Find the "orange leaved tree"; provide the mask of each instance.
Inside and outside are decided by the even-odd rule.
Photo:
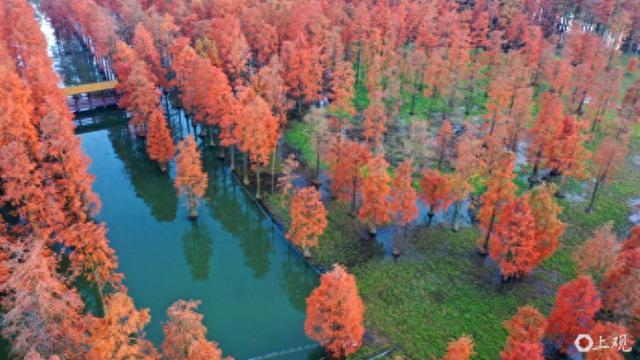
[[[196,218],[198,209],[199,202],[205,192],[207,187],[208,177],[206,173],[202,170],[202,165],[199,153],[196,147],[195,139],[191,136],[190,135],[178,144],[178,154],[176,157],[177,172],[174,184],[180,195],[187,196],[187,203],[190,218]]]
[[[428,218],[428,224],[430,224],[435,212],[445,210],[453,203],[454,199],[452,195],[452,186],[449,177],[441,174],[438,170],[431,169],[427,169],[422,172],[422,176],[420,180],[420,185],[422,198],[425,204],[429,206]]]
[[[268,164],[278,141],[279,131],[278,119],[271,113],[271,106],[265,101],[251,88],[247,88],[238,94],[240,106],[236,119],[236,125],[233,131],[233,135],[237,142],[239,149],[245,153],[244,162],[243,178],[245,184],[249,184],[247,167],[249,159],[253,165],[256,171],[256,198],[260,198],[261,194],[260,179],[261,169]]]
[[[520,198],[511,202],[504,206],[499,217],[494,226],[494,230],[490,236],[489,245],[490,256],[497,262],[500,268],[503,278],[507,279],[513,276],[519,277],[532,271],[537,264],[538,257],[535,252],[535,224],[534,219],[526,199]]]
[[[365,328],[363,324],[365,308],[363,302],[358,294],[355,277],[347,272],[343,266],[335,264],[332,271],[323,274],[320,278],[320,285],[314,289],[307,299],[307,318],[305,322],[305,333],[311,338],[319,342],[333,358],[342,358],[355,352],[361,346]]]
[[[487,191],[481,196],[482,206],[478,213],[479,228],[482,230],[483,236],[480,240],[479,250],[481,254],[488,254],[488,245],[495,221],[500,213],[503,206],[514,198],[515,194],[516,186],[513,182],[515,176],[513,172],[515,158],[512,153],[504,153],[494,165],[487,186]]]
[[[310,256],[309,247],[314,247],[318,245],[318,238],[324,231],[328,224],[327,217],[327,213],[321,199],[320,194],[316,188],[312,187],[307,187],[296,191],[292,198],[290,207],[291,225],[286,237],[294,244],[303,248],[304,256]]]
[[[28,358],[27,353],[35,351],[47,358],[56,355],[66,358],[82,357],[84,353],[83,345],[87,343],[85,328],[86,322],[82,314],[83,302],[76,290],[65,285],[66,280],[56,271],[56,259],[46,246],[44,241],[33,236],[25,236],[22,241],[12,241],[8,238],[0,244],[0,252],[7,255],[6,265],[9,277],[0,285],[0,290],[4,295],[1,300],[3,311],[2,325],[0,332],[3,337],[11,340],[12,352],[20,358]]]
[[[573,258],[575,263],[576,272],[581,275],[590,275],[596,283],[600,283],[603,279],[605,274],[612,268],[618,255],[620,248],[620,244],[612,228],[613,224],[611,221],[595,229],[593,236],[582,244],[574,254]]]
[[[376,226],[389,223],[391,219],[389,212],[389,196],[391,191],[390,184],[391,178],[388,172],[388,163],[384,158],[383,154],[379,154],[368,161],[368,162],[363,170],[364,174],[362,181],[362,195],[363,203],[358,213],[359,219],[363,222],[367,224],[372,235],[376,235]]]
[[[331,181],[331,191],[340,201],[347,201],[351,200],[351,211],[355,214],[356,207],[357,193],[362,182],[362,175],[361,168],[368,162],[371,157],[371,153],[366,145],[356,141],[350,140],[344,140],[340,137],[336,137],[330,144],[330,149],[328,153],[329,173]]]
[[[559,128],[564,117],[564,106],[558,94],[548,93],[541,93],[540,100],[540,110],[536,120],[530,130],[531,140],[529,147],[529,161],[534,164],[531,176],[532,180],[536,177],[540,167],[546,160],[545,154],[549,149],[553,147],[557,130]]]
[[[554,253],[558,246],[558,241],[560,237],[564,232],[566,225],[561,221],[558,218],[562,210],[555,201],[556,185],[545,183],[531,190],[527,197],[528,203],[535,222],[535,252],[538,259],[536,260],[539,264]]]
[[[158,108],[149,114],[147,136],[147,145],[146,149],[150,159],[158,162],[161,172],[165,173],[167,170],[167,163],[173,158],[175,151],[173,141],[162,112]]]
[[[594,168],[594,176],[596,180],[588,207],[585,212],[592,212],[599,188],[605,184],[611,181],[620,168],[628,151],[629,135],[621,132],[616,132],[616,134],[612,134],[604,138],[595,151],[593,156]]]
[[[437,159],[438,157],[437,167],[441,168],[443,162],[451,150],[450,147],[452,146],[453,138],[453,128],[449,120],[445,120],[442,125],[439,131],[438,135],[436,139],[437,149]]]
[[[202,323],[203,316],[195,311],[201,301],[190,301],[178,300],[171,305],[167,310],[167,322],[163,325],[163,329],[165,338],[162,344],[162,351],[166,358],[176,360],[197,360],[201,359],[218,360],[222,359],[222,352],[215,342],[206,340],[207,329]]]
[[[465,335],[455,340],[450,341],[447,347],[447,351],[443,357],[443,360],[467,360],[471,358],[475,353],[473,349],[474,347],[473,339],[469,336]]]
[[[549,316],[546,331],[547,338],[553,342],[558,348],[561,353],[566,353],[567,349],[574,341],[577,335],[583,333],[588,333],[594,324],[594,316],[601,307],[601,303],[597,290],[590,277],[586,276],[581,276],[572,281],[565,284],[559,288],[556,297],[556,302]]]
[[[640,338],[640,322],[639,318],[640,310],[640,282],[638,278],[640,274],[640,241],[638,238],[639,232],[637,226],[632,232],[631,237],[623,242],[622,247],[617,257],[610,270],[606,273],[603,281],[600,287],[603,295],[603,308],[627,325],[633,337]]]
[[[396,169],[394,177],[391,186],[391,191],[392,197],[389,206],[389,208],[399,226],[405,226],[410,222],[417,218],[419,211],[417,204],[417,191],[412,187],[413,179],[412,180],[413,169],[412,160],[408,159],[400,164]]]
[[[507,342],[501,356],[502,360],[514,360],[523,359],[544,360],[542,339],[544,335],[546,327],[546,319],[537,309],[531,306],[524,306],[519,308],[512,319],[504,322],[505,326],[509,333]]]
[[[118,359],[133,358],[142,359],[157,358],[156,351],[151,343],[144,339],[144,328],[150,320],[149,309],[137,310],[130,296],[123,292],[118,292],[109,296],[106,301],[105,314],[102,318],[94,318],[90,329],[91,337],[89,341],[91,347],[86,357],[91,360],[106,359]]]

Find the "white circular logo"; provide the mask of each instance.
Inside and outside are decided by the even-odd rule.
[[[592,348],[594,344],[593,340],[589,334],[579,334],[574,342],[575,347],[578,351],[583,353],[585,352],[589,352]],[[588,341],[586,346],[582,346],[581,342],[584,338]]]

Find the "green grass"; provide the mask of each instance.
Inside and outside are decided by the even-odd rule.
[[[485,259],[475,252],[475,242],[480,233],[472,227],[456,232],[439,229],[427,229],[422,225],[411,240],[424,259],[401,260],[396,263],[389,261],[369,262],[352,268],[358,279],[359,289],[367,305],[366,322],[367,328],[383,335],[403,353],[410,358],[423,359],[442,356],[446,349],[447,342],[463,335],[471,335],[474,339],[478,359],[495,359],[501,350],[507,334],[502,323],[513,315],[518,307],[524,304],[531,304],[545,311],[550,308],[552,300],[548,295],[555,290],[556,284],[548,288],[548,276],[542,270],[522,281],[505,284],[501,283],[496,265],[485,264]]]
[[[349,204],[336,201],[331,201],[327,206],[329,224],[320,238],[318,247],[312,250],[313,255],[311,259],[311,262],[321,267],[327,268],[336,262],[350,267],[370,261],[375,261],[381,258],[383,251],[382,247],[379,243],[367,236],[366,231],[357,218],[350,213]]]
[[[313,132],[309,124],[299,121],[291,121],[284,133],[285,142],[290,146],[301,153],[302,161],[307,164],[316,164],[317,151],[313,137]]]

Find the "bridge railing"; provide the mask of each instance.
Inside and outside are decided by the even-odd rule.
[[[118,85],[117,80],[112,81],[108,81],[91,83],[79,85],[69,86],[62,88],[63,93],[68,96],[77,95],[116,89],[114,88]]]

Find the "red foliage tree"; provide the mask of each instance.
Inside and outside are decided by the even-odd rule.
[[[555,137],[559,127],[564,117],[563,113],[564,111],[563,105],[559,95],[551,93],[543,93],[540,97],[540,111],[536,120],[530,130],[531,141],[529,145],[529,161],[534,165],[531,177],[535,177],[540,167],[545,165],[545,156],[555,143]]]
[[[236,102],[226,75],[217,67],[213,66],[209,60],[198,56],[190,46],[184,46],[179,52],[173,64],[176,84],[180,90],[182,102],[187,113],[193,117],[193,121],[208,125],[208,133],[209,145],[213,145],[213,126],[218,125],[221,131],[220,138],[221,145],[226,146],[235,145],[237,142],[232,133],[235,122],[234,117],[236,113]]]
[[[331,181],[331,189],[334,195],[341,201],[351,201],[352,211],[355,213],[357,196],[356,196],[362,181],[362,175],[361,168],[371,159],[371,154],[367,146],[356,141],[340,139],[342,138],[337,136],[331,144],[331,149],[328,155],[329,170]]]
[[[612,134],[603,139],[594,152],[593,160],[595,168],[593,174],[596,180],[592,193],[590,201],[586,211],[591,212],[594,207],[599,188],[603,185],[611,181],[619,169],[628,151],[628,135],[624,133],[620,134]]]
[[[535,242],[534,251],[537,264],[541,262],[552,255],[558,247],[559,239],[564,232],[566,225],[558,219],[562,209],[555,201],[556,186],[552,184],[543,184],[533,189],[528,195],[527,199],[535,224]]]
[[[450,154],[453,141],[453,128],[449,120],[445,120],[442,124],[439,131],[436,139],[437,153],[436,153],[438,160],[437,164],[438,168],[441,168],[443,161],[447,160]]]
[[[3,44],[0,43],[0,77],[5,80],[0,84],[0,113],[4,114],[0,118],[0,126],[3,130],[0,134],[0,146],[3,146],[11,142],[16,141],[23,142],[32,156],[36,154],[38,150],[36,127],[32,124],[33,106],[30,101],[30,91],[21,80],[15,70],[10,61],[9,56]]]
[[[321,236],[328,224],[327,217],[327,213],[321,200],[320,193],[313,187],[306,187],[295,192],[291,200],[290,210],[291,224],[286,236],[292,243],[303,248],[305,256],[310,256],[309,248],[317,246],[319,237]]]
[[[519,308],[517,312],[511,320],[505,321],[505,326],[509,332],[509,336],[504,349],[501,355],[501,359],[506,360],[514,360],[526,358],[526,359],[539,360],[544,360],[542,339],[544,336],[547,322],[544,316],[536,309],[530,306],[524,306]]]
[[[371,234],[375,234],[377,226],[386,224],[391,221],[391,217],[389,213],[389,197],[391,189],[390,186],[391,178],[388,172],[388,164],[383,155],[381,154],[370,159],[362,170],[364,174],[362,181],[362,197],[363,203],[358,213],[359,219],[368,225]]]
[[[417,193],[413,186],[413,165],[411,160],[407,159],[396,168],[394,177],[391,186],[391,192],[392,196],[390,201],[389,208],[398,225],[403,226],[416,219],[419,213],[417,202]]]
[[[250,53],[249,46],[240,25],[238,18],[229,13],[223,13],[223,16],[215,18],[210,21],[210,27],[207,32],[207,36],[214,42],[214,48],[208,54],[212,64],[224,70],[232,84],[240,84],[242,74],[245,69]],[[220,29],[225,29],[225,31],[220,31]]]
[[[144,339],[144,328],[150,320],[149,309],[136,310],[130,295],[123,292],[117,292],[108,296],[103,318],[94,318],[90,328],[91,337],[89,341],[91,346],[85,358],[94,360],[111,358],[118,359],[132,358],[147,359],[157,359],[157,354],[151,343]]]
[[[0,172],[2,180],[2,194],[0,198],[0,203],[4,206],[11,206],[9,214],[25,221],[19,228],[32,231],[37,237],[51,241],[50,237],[55,230],[59,228],[64,221],[64,213],[56,199],[45,192],[42,185],[44,178],[36,163],[31,160],[24,145],[18,142],[12,142],[0,147]]]
[[[590,277],[586,276],[581,276],[567,283],[560,287],[556,296],[556,302],[549,316],[546,331],[547,338],[553,342],[558,348],[560,352],[565,353],[570,345],[572,345],[577,335],[583,333],[588,333],[594,325],[594,316],[601,306],[601,302],[598,296],[597,290]]]
[[[128,110],[131,114],[130,125],[134,127],[137,135],[142,137],[146,135],[147,123],[151,113],[159,107],[159,93],[155,84],[156,80],[154,75],[150,72],[146,63],[139,60],[131,67],[131,72],[127,78],[122,81],[122,84],[119,83],[118,88],[122,95],[118,101],[119,106]]]
[[[137,58],[145,61],[159,82],[158,85],[162,86],[166,86],[166,71],[161,63],[160,56],[156,48],[151,34],[143,24],[140,23],[136,25],[132,42],[133,47],[137,54]]]
[[[296,102],[298,113],[300,113],[303,104],[319,100],[322,87],[322,77],[323,69],[320,63],[320,47],[309,44],[305,37],[301,34],[294,41],[286,41],[282,44],[281,53],[281,59],[285,68],[284,75],[285,81],[289,89],[289,92]]]
[[[0,291],[4,293],[1,304],[4,310],[2,321],[2,336],[11,340],[12,353],[24,357],[30,352],[34,351],[46,357],[57,355],[73,359],[82,357],[86,351],[86,320],[82,317],[83,304],[79,294],[74,289],[66,287],[65,280],[57,273],[55,257],[42,240],[29,235],[16,242],[3,243],[0,250],[8,256],[7,264],[9,275],[6,281],[0,285]]]
[[[543,152],[545,159],[544,163],[546,167],[550,168],[553,175],[557,175],[572,176],[581,179],[586,176],[586,172],[585,165],[590,155],[584,144],[586,137],[581,134],[582,126],[574,117],[566,115],[557,129],[552,141]]]
[[[358,350],[362,343],[362,338],[365,330],[363,324],[365,308],[363,303],[358,294],[355,277],[347,272],[343,266],[335,264],[332,271],[321,275],[319,286],[313,290],[307,299],[307,318],[305,322],[305,333],[311,338],[319,342],[329,354],[336,358],[341,358],[349,355]]]
[[[151,160],[157,161],[160,166],[161,172],[165,173],[167,170],[167,163],[174,157],[175,147],[165,119],[161,111],[159,110],[153,110],[150,115],[148,122],[149,124],[147,134],[147,152]]]
[[[447,351],[443,357],[443,360],[467,360],[471,358],[475,353],[473,349],[474,347],[473,339],[469,336],[463,336],[455,340],[450,341],[447,347]]]
[[[510,153],[504,153],[495,165],[492,175],[488,180],[487,191],[481,196],[482,206],[477,215],[479,223],[479,227],[483,233],[481,240],[479,251],[484,254],[488,253],[488,248],[489,240],[493,231],[494,224],[496,219],[501,212],[503,206],[512,201],[515,195],[516,185],[512,182],[515,177],[513,172],[514,162],[514,155]]]
[[[329,108],[332,112],[354,116],[356,111],[352,101],[354,93],[355,74],[351,63],[346,61],[338,61],[332,74],[331,85],[332,94],[331,99],[331,103]]]
[[[261,198],[260,177],[261,169],[268,164],[276,146],[279,135],[279,130],[278,119],[272,114],[270,106],[259,96],[255,92],[252,88],[247,88],[238,95],[240,108],[237,115],[233,135],[237,142],[239,149],[247,154],[250,161],[254,164],[256,172],[256,198]],[[245,170],[245,184],[249,183],[248,182],[247,174]]]
[[[255,90],[265,101],[271,105],[273,114],[279,119],[281,126],[286,122],[286,112],[291,108],[292,104],[287,97],[287,87],[282,76],[283,66],[278,56],[275,55],[270,59],[269,64],[260,69],[252,81],[252,85]]]
[[[240,18],[243,32],[250,47],[252,52],[252,57],[256,62],[259,67],[267,63],[277,51],[278,45],[278,37],[275,26],[269,22],[266,18],[269,14],[265,13],[260,7],[256,6],[245,7]]]
[[[162,346],[163,355],[169,359],[182,360],[202,360],[206,359],[217,360],[222,360],[222,352],[215,342],[207,341],[206,338],[207,329],[202,323],[203,315],[196,312],[196,308],[200,305],[200,301],[190,301],[178,300],[171,305],[167,310],[167,320],[163,327],[165,337]],[[231,357],[225,358],[231,360]]]
[[[366,140],[371,144],[371,148],[375,151],[379,150],[382,143],[383,136],[386,131],[386,126],[387,118],[384,105],[382,98],[382,92],[378,90],[370,94],[370,101],[369,106],[364,113],[364,135]]]
[[[616,258],[620,249],[620,245],[615,234],[612,230],[612,222],[609,222],[597,228],[594,232],[593,237],[584,242],[574,254],[574,261],[577,273],[581,275],[589,275],[594,279],[596,283],[600,283],[604,276],[612,267],[615,263]]]
[[[69,257],[71,264],[70,268],[75,273],[72,275],[84,275],[86,279],[95,283],[103,306],[105,301],[105,290],[110,289],[117,289],[121,288],[121,284],[122,276],[116,272],[118,265],[115,253],[109,246],[106,225],[90,222],[83,222],[75,223],[61,230],[58,236],[61,243],[71,250]]]
[[[452,185],[448,176],[441,174],[438,170],[428,169],[423,171],[420,181],[421,196],[423,200],[430,208],[429,212],[430,220],[436,212],[445,210],[453,203],[454,199],[452,193]]]
[[[634,337],[640,337],[640,282],[637,281],[640,274],[640,244],[637,238],[637,228],[630,239],[625,241],[615,261],[609,270],[605,274],[604,278],[601,284],[601,291],[603,295],[603,308],[616,316],[624,324],[628,327]]]
[[[535,222],[529,206],[526,199],[520,198],[505,205],[500,211],[500,215],[494,226],[493,232],[490,237],[489,244],[489,252],[491,256],[499,265],[503,278],[520,277],[532,271],[538,263],[539,256],[535,253],[536,237],[536,231]]]
[[[113,57],[113,67],[116,74],[118,78],[122,81],[129,78],[134,64],[135,64],[139,61],[137,53],[123,41],[118,40],[115,45],[115,51]]]
[[[176,176],[174,184],[180,195],[186,196],[189,213],[189,217],[196,218],[198,209],[199,202],[206,190],[208,181],[208,175],[202,169],[202,165],[199,153],[196,147],[195,139],[191,136],[190,135],[178,144],[176,160]]]

